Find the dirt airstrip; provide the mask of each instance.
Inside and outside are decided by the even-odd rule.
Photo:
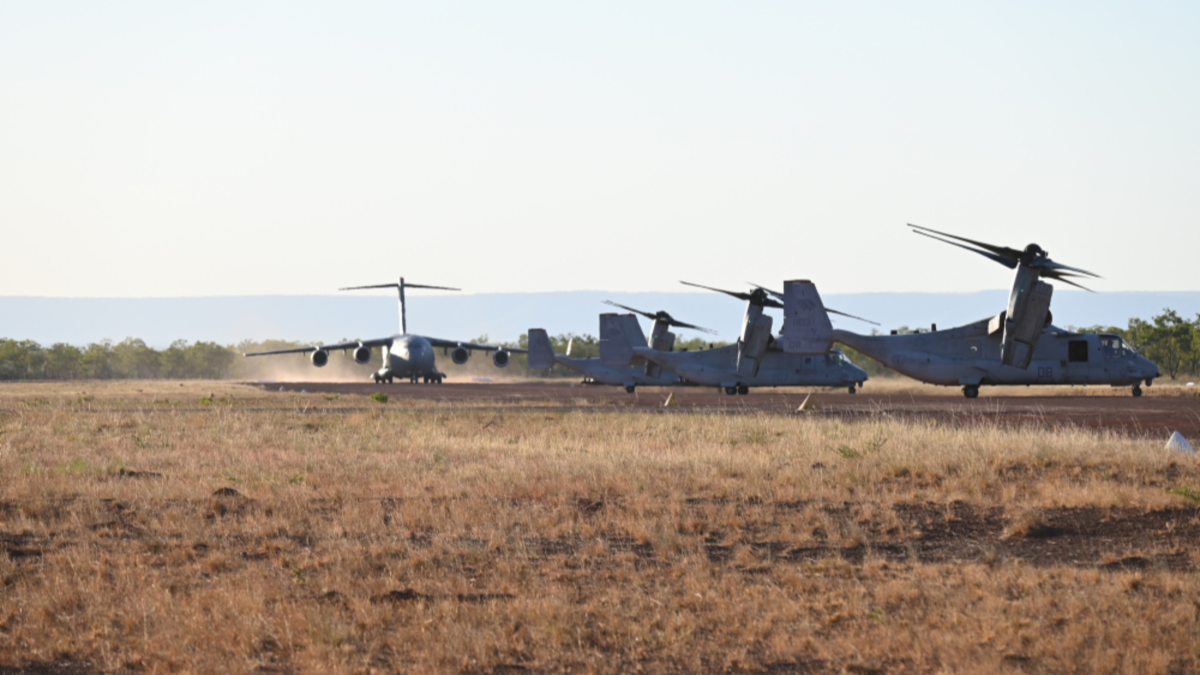
[[[979,399],[967,400],[952,388],[928,389],[938,393],[875,392],[870,384],[854,396],[841,390],[808,390],[797,388],[759,389],[742,396],[728,396],[715,389],[698,387],[644,388],[631,395],[618,387],[581,385],[576,383],[449,383],[438,385],[297,382],[253,384],[265,390],[350,395],[367,395],[384,391],[394,400],[412,399],[481,407],[515,405],[583,409],[618,409],[739,414],[744,413],[793,414],[811,392],[819,406],[808,414],[849,418],[878,415],[930,419],[960,424],[993,423],[1004,425],[1034,424],[1051,428],[1063,426],[1109,429],[1129,434],[1167,438],[1175,430],[1190,438],[1200,435],[1200,398],[1189,396],[1130,396],[1126,390],[1112,390],[1111,395],[1069,395],[1084,389],[1058,389],[1054,395],[1004,395],[1005,390],[985,390]],[[664,409],[663,404],[669,393],[674,392],[678,406]],[[988,396],[994,391],[1002,395]]]

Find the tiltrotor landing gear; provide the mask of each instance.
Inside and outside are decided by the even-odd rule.
[[[726,395],[747,395],[749,392],[749,387],[746,385],[738,385],[736,386],[729,386],[723,388]]]
[[[848,393],[851,394],[856,394],[856,386],[853,384],[851,384],[848,389]]]
[[[636,385],[628,385],[626,386],[625,387],[625,391],[630,394],[635,393],[636,389]]]
[[[737,395],[738,391],[736,386],[731,386],[726,388],[725,386],[724,391],[726,395]]]
[[[1138,397],[1142,396],[1143,392],[1140,386],[1134,386],[1132,389],[1132,394],[1134,397]]]
[[[974,399],[978,397],[979,393],[979,385],[965,385],[962,390],[965,397],[969,399]]]

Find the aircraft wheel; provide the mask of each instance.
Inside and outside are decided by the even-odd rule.
[[[394,376],[392,375],[388,375],[385,379],[388,384],[393,384],[394,382]]]
[[[631,394],[635,393],[636,387],[635,385],[630,385],[625,387],[626,392]]]
[[[848,393],[851,394],[856,394],[856,389],[855,385],[851,384],[848,389]]]
[[[724,390],[727,395],[736,395],[737,393],[737,387],[725,387]]]
[[[737,387],[737,394],[742,395],[746,395],[750,392],[748,386],[742,385]]]
[[[1135,386],[1132,390],[1132,394],[1134,397],[1138,397],[1142,396],[1143,392],[1140,386]]]
[[[439,375],[435,380],[436,384],[440,384],[439,385],[443,383],[443,377]]]
[[[380,376],[376,373],[377,374],[373,374],[373,381],[377,384],[379,384],[381,380]]]
[[[966,398],[970,399],[974,399],[978,397],[979,393],[979,387],[976,385],[968,385],[963,387],[963,393]]]

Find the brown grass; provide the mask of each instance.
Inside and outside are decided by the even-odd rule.
[[[1200,531],[1200,510],[1171,487],[1200,485],[1198,460],[1163,452],[1161,442],[1081,430],[954,426],[881,417],[852,422],[822,417],[455,409],[454,405],[263,392],[227,383],[134,383],[2,386],[0,402],[0,667],[79,660],[102,672],[716,672],[1188,672],[1200,667],[1200,595],[1193,544]]]

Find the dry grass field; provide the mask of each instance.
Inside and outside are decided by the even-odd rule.
[[[439,673],[1190,673],[1200,671],[1200,509],[1200,463],[1194,456],[1166,452],[1163,438],[1063,426],[950,424],[924,418],[753,413],[735,415],[497,405],[492,410],[397,396],[382,404],[364,396],[270,392],[229,383],[86,383],[0,385],[0,673]]]

